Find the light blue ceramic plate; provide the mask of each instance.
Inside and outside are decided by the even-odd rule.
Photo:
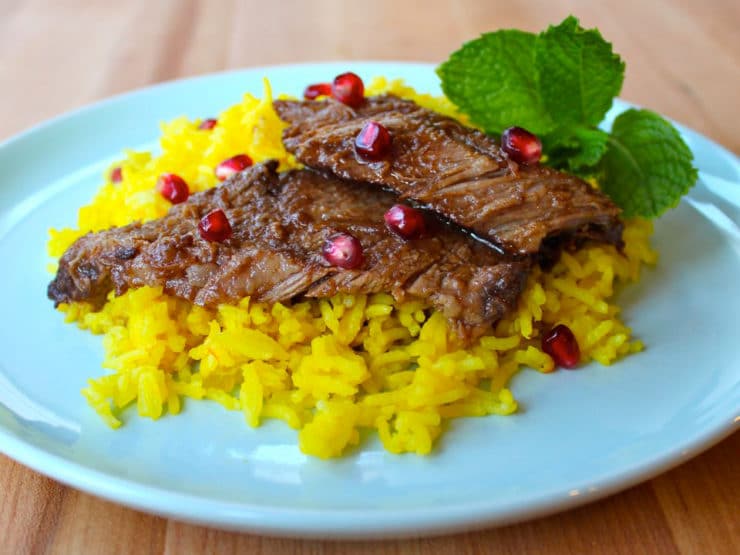
[[[148,148],[156,143],[159,122],[180,115],[205,118],[238,101],[245,91],[261,95],[261,77],[269,77],[276,92],[300,93],[305,85],[351,69],[366,78],[376,75],[403,77],[422,91],[440,92],[432,66],[392,63],[334,63],[253,69],[164,84],[108,100],[54,120],[0,145],[0,307],[0,450],[24,464],[74,487],[133,507],[171,517],[233,529],[272,534],[319,537],[382,537],[439,533],[512,522],[572,507],[620,490],[685,461],[732,432],[740,407],[740,296],[737,291],[740,268],[740,164],[735,156],[689,129],[682,129],[704,178],[678,208],[656,222],[655,244],[661,254],[660,264],[619,296],[624,318],[648,349],[608,368],[597,365],[545,375],[525,370],[512,383],[523,410],[516,415],[454,421],[431,457],[390,455],[372,437],[345,459],[327,462],[308,458],[298,451],[295,432],[276,421],[250,430],[241,416],[208,402],[188,403],[184,414],[154,422],[126,413],[127,425],[114,433],[89,409],[79,392],[88,377],[103,374],[101,339],[67,325],[46,298],[47,228],[73,225],[77,208],[91,198],[106,167],[127,147]],[[626,108],[620,101],[612,112]]]

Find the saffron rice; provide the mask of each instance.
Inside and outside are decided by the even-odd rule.
[[[634,219],[626,223],[623,254],[611,246],[596,245],[565,254],[549,273],[535,268],[513,314],[498,323],[492,332],[464,350],[450,331],[444,317],[419,301],[396,303],[389,294],[353,295],[270,305],[243,300],[236,306],[222,305],[211,311],[165,294],[158,288],[143,287],[110,299],[97,313],[84,303],[60,305],[67,321],[104,337],[106,375],[90,380],[83,393],[91,407],[114,429],[122,425],[121,411],[134,403],[140,415],[154,419],[181,412],[184,399],[215,401],[230,410],[242,411],[247,424],[256,428],[264,418],[278,418],[297,431],[301,450],[322,458],[337,457],[359,442],[359,429],[374,428],[387,451],[429,454],[445,419],[467,416],[506,415],[516,412],[518,404],[506,384],[524,366],[546,373],[555,369],[552,359],[539,348],[541,330],[564,322],[578,338],[584,364],[592,359],[606,365],[643,347],[618,318],[619,307],[611,301],[616,283],[638,280],[642,262],[655,263],[656,254],[649,245],[651,223]],[[49,253],[56,258],[81,234],[163,216],[171,206],[154,191],[158,175],[169,171],[181,175],[194,193],[218,185],[212,169],[222,160],[243,152],[257,162],[277,158],[282,170],[299,166],[282,146],[281,135],[284,126],[273,109],[270,87],[266,81],[262,100],[246,94],[240,103],[225,110],[212,130],[198,130],[199,122],[180,118],[162,125],[161,154],[129,151],[121,162],[123,181],[114,184],[107,179],[90,204],[79,210],[77,229],[50,230]],[[368,88],[368,94],[391,92],[462,120],[447,99],[418,94],[402,82],[378,78]]]

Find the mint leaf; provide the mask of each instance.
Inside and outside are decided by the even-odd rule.
[[[541,97],[549,115],[560,126],[574,125],[593,126],[598,124],[611,106],[613,98],[619,93],[623,82],[625,64],[596,29],[584,30],[575,17],[570,16],[557,26],[552,26],[538,36],[535,53],[535,62]]]
[[[543,146],[548,155],[547,165],[560,169],[565,169],[580,175],[591,175],[594,167],[605,153],[609,136],[606,132],[596,128],[578,127],[572,130],[564,131],[557,131],[549,136],[543,138]]]
[[[437,69],[445,95],[487,133],[499,133],[515,124],[541,136],[557,129],[595,126],[604,116],[621,87],[624,73],[624,64],[597,30],[583,30],[575,17],[570,16],[559,25],[537,35],[516,30],[503,30],[486,34],[465,44]]]
[[[691,151],[671,124],[656,113],[646,110],[630,109],[617,117],[613,125],[606,152],[599,163],[600,181],[601,188],[622,208],[625,217],[639,216],[647,218],[657,217],[668,209],[677,205],[680,199],[695,183],[698,171],[693,167]]]
[[[577,128],[574,134],[574,138],[578,141],[579,147],[578,151],[568,159],[568,165],[571,170],[578,170],[596,165],[606,151],[609,135],[601,129],[595,128]]]
[[[534,66],[536,35],[516,30],[503,30],[486,34],[465,44],[436,69],[445,95],[470,117],[471,121],[490,133],[498,133],[513,125],[521,126],[536,134],[544,134],[552,130],[554,126],[542,103]]]

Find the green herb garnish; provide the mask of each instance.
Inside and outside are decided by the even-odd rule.
[[[692,164],[692,154],[671,123],[647,110],[627,110],[616,119],[611,134],[597,128],[621,89],[626,65],[597,30],[583,30],[575,17],[571,17],[537,35],[517,30],[503,30],[486,34],[464,45],[437,68],[443,91],[474,123],[490,134],[498,134],[508,127],[520,126],[540,136],[548,165],[586,177],[597,176],[601,187],[624,211],[625,216],[655,217],[674,206],[695,182],[697,173]]]
[[[608,139],[608,147],[598,166],[602,189],[623,209],[625,216],[657,217],[667,209],[677,205],[681,197],[686,194],[697,178],[697,172],[692,163],[692,154],[674,127],[659,115],[648,110],[631,109],[617,116]]]

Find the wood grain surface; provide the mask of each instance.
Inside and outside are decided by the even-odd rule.
[[[598,26],[628,63],[623,97],[685,123],[736,152],[740,152],[740,2],[728,0],[617,1],[422,1],[382,0],[355,2],[337,0],[287,1],[126,0],[121,2],[82,0],[0,0],[0,141],[49,117],[101,98],[168,79],[254,65],[345,59],[384,59],[439,62],[464,41],[484,31],[508,26],[537,31],[573,12],[586,27]],[[643,553],[740,554],[740,435],[736,434],[700,456],[648,482],[597,503],[546,518],[507,527],[438,538],[377,542],[329,542],[276,539],[214,530],[155,517],[103,501],[63,486],[0,455],[0,554],[51,553],[290,553],[294,554],[397,553]]]

